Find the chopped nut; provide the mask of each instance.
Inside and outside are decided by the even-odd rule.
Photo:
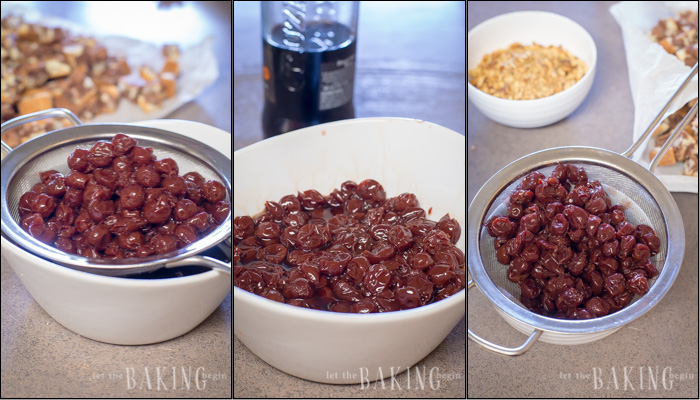
[[[83,81],[83,87],[87,89],[91,89],[95,87],[94,81],[89,77],[85,77]]]
[[[672,43],[667,40],[669,39],[664,38],[658,42],[667,52],[673,54],[675,53],[675,49]]]
[[[131,69],[124,58],[118,58],[114,59],[108,60],[107,67],[107,73],[111,75],[122,76],[128,75],[131,73]]]
[[[2,79],[1,84],[0,97],[3,104],[7,103],[10,105],[15,103],[18,99],[17,91],[16,88],[9,84],[8,80]]]
[[[698,155],[697,151],[693,154],[692,154],[690,158],[684,163],[683,174],[685,175],[698,177]]]
[[[673,151],[670,148],[662,157],[657,166],[667,166],[672,165],[676,163],[676,159]],[[661,147],[653,147],[649,152],[649,161],[652,161],[659,151],[660,151]]]
[[[166,98],[171,98],[175,96],[176,90],[176,78],[174,74],[165,72],[160,74],[159,79],[160,77],[160,82],[163,87],[164,93]]]
[[[157,104],[149,102],[144,95],[139,95],[137,99],[137,103],[145,112],[149,113],[154,111],[160,108],[161,107]]]
[[[22,23],[19,27],[17,32],[19,39],[26,41],[36,42],[39,38],[38,34],[34,28],[28,24]]]
[[[97,77],[102,75],[105,72],[106,68],[106,63],[103,61],[93,64],[93,75]]]
[[[3,123],[18,115],[53,107],[67,108],[85,119],[89,119],[101,113],[114,112],[123,96],[135,102],[139,99],[143,109],[149,111],[160,107],[164,98],[175,96],[176,78],[179,71],[179,48],[175,45],[164,46],[162,50],[165,63],[163,74],[159,74],[150,67],[144,67],[140,73],[151,82],[146,89],[146,81],[123,83],[120,78],[130,74],[131,70],[123,55],[110,54],[105,47],[94,38],[73,35],[61,29],[23,21],[21,17],[10,15],[2,18],[0,40],[1,100],[1,118]],[[26,126],[41,127],[33,130],[23,128],[19,130],[18,143],[25,141],[46,125],[26,124]]]
[[[147,82],[149,82],[153,81],[157,79],[157,76],[154,71],[150,68],[146,66],[142,66],[139,71],[140,72],[140,76]]]
[[[2,139],[9,147],[14,148],[20,145],[21,143],[19,135],[17,131],[13,129],[3,135]]]
[[[27,114],[51,108],[53,107],[53,99],[51,95],[48,91],[40,89],[36,89],[27,92],[22,96],[18,103],[18,110],[20,115]]]
[[[663,47],[665,51],[674,55],[688,66],[694,66],[698,61],[698,11],[686,11],[679,14],[677,18],[664,18],[650,31],[649,37]],[[684,130],[664,157],[662,163],[670,160],[668,154],[673,153],[676,162],[684,162],[683,175],[697,176],[698,131],[697,126],[697,114],[690,125]],[[684,117],[697,99],[694,99],[664,120],[654,133],[656,146],[661,146],[668,138],[673,129]],[[651,149],[649,155],[652,159],[655,149]]]
[[[0,114],[3,121],[12,119],[13,118],[17,116],[17,115],[14,108],[13,108],[12,104],[8,103],[2,102],[0,106]]]
[[[107,60],[108,56],[106,48],[100,45],[96,45],[93,47],[89,48],[87,53],[90,63],[93,64]]]
[[[118,88],[116,85],[106,84],[98,84],[99,92],[99,112],[104,113],[112,113],[116,111],[120,97],[120,93]]]
[[[173,61],[177,63],[180,53],[179,48],[177,45],[173,44],[167,44],[163,46],[162,52],[168,61]]]
[[[62,37],[62,31],[60,28],[56,28],[40,27],[39,32],[39,42],[43,44],[51,44],[61,39]]]
[[[477,67],[469,72],[470,82],[477,88],[489,94],[506,99],[523,100],[542,98],[558,93],[572,86],[583,77],[587,69],[586,64],[560,46],[551,46],[545,47],[535,44],[527,47],[515,42],[505,50],[498,50],[485,56]]]
[[[682,131],[680,136],[675,142],[673,146],[673,150],[676,158],[679,162],[683,162],[687,160],[693,152],[697,152],[697,144],[693,138],[684,131]]]
[[[679,58],[684,60],[685,65],[691,67],[695,65],[698,61],[698,43],[693,43],[695,44],[690,44],[684,48],[680,50],[677,54],[681,54],[682,52],[682,57],[678,56]]]
[[[68,62],[72,68],[76,68],[78,65],[87,64],[87,57],[84,53],[84,46],[78,42],[73,44],[66,45],[62,47],[62,52]]]
[[[660,45],[669,53],[674,55],[688,66],[693,66],[698,60],[698,15],[697,11],[684,11],[676,19],[672,18],[665,18],[659,21],[657,25],[649,32],[649,37]]]
[[[50,79],[64,77],[69,75],[72,70],[71,66],[56,59],[50,59],[45,62],[45,67]]]
[[[78,43],[73,43],[75,44],[71,44],[63,46],[63,53],[67,56],[69,56],[78,57],[82,55],[84,50],[84,46],[83,45]]]
[[[17,59],[18,61],[21,55],[19,51],[16,47],[14,47],[10,49],[9,56],[10,60],[16,61]]]
[[[149,113],[160,108],[165,95],[163,87],[158,80],[153,80],[155,81],[148,82],[139,95],[136,102],[144,111]]]
[[[177,62],[175,61],[167,60],[161,72],[166,73],[171,73],[177,75],[179,74],[179,66]]]
[[[137,76],[130,75],[120,78],[118,85],[121,91],[127,99],[135,103],[138,96],[146,83],[143,79]]]
[[[665,133],[670,129],[670,125],[669,118],[665,118],[657,128],[653,134],[652,137],[657,137]]]

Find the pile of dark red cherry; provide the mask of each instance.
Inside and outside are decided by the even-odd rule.
[[[646,225],[634,225],[627,220],[622,205],[613,205],[599,181],[589,180],[584,168],[569,164],[558,164],[549,178],[538,172],[530,172],[512,193],[507,204],[507,216],[494,216],[484,224],[490,236],[496,238],[494,242],[498,262],[508,266],[507,278],[520,285],[520,302],[529,309],[543,315],[567,319],[586,319],[605,316],[629,305],[634,295],[644,295],[649,289],[648,280],[657,276],[658,272],[650,258],[659,252],[661,244],[653,229]]]
[[[365,180],[359,184],[347,182],[326,197],[314,189],[284,197],[278,202],[266,202],[265,212],[254,218],[244,216],[234,218],[234,285],[242,289],[276,301],[313,309],[351,313],[387,312],[414,308],[442,300],[464,289],[465,285],[464,253],[455,246],[461,235],[461,226],[447,214],[438,222],[428,220],[415,195],[408,193],[388,199],[382,186],[374,180]]]
[[[137,140],[123,134],[116,134],[111,142],[97,141],[90,150],[75,149],[66,161],[71,172],[66,176],[54,170],[39,173],[41,181],[21,196],[18,207],[21,227],[33,237],[65,252],[91,258],[115,259],[165,254],[195,242],[215,229],[229,217],[231,207],[226,198],[226,187],[219,181],[206,181],[198,172],[191,172],[179,177],[179,167],[171,157],[157,160],[151,147],[137,146]]]

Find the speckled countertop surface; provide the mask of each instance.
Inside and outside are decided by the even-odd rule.
[[[594,343],[575,346],[561,346],[538,342],[526,355],[510,358],[489,352],[472,341],[468,341],[468,397],[552,398],[605,397],[698,398],[698,194],[673,193],[684,220],[686,245],[684,261],[675,283],[668,293],[656,307],[610,336]],[[468,190],[470,202],[484,183],[500,169],[511,161],[536,151],[557,146],[580,145],[600,147],[620,152],[628,148],[632,141],[633,107],[629,87],[623,43],[618,25],[607,10],[615,2],[473,2],[468,3],[467,29],[471,29],[488,18],[511,11],[532,10],[550,11],[569,17],[583,26],[592,36],[598,46],[598,70],[592,89],[584,103],[567,119],[547,127],[525,130],[506,127],[491,122],[468,101]],[[471,289],[468,295],[468,321],[470,329],[496,343],[511,347],[521,345],[526,337],[515,330],[499,316],[486,296],[477,289]]]
[[[2,398],[55,397],[100,398],[104,397],[125,398],[231,398],[231,295],[200,325],[185,335],[162,343],[140,346],[123,346],[106,344],[85,338],[61,326],[34,301],[6,260],[2,257],[0,271],[2,291],[2,379]],[[200,380],[198,390],[193,376],[191,389],[183,389],[181,372],[183,367],[188,371],[203,368],[210,376]],[[158,372],[163,379],[159,385]],[[173,386],[173,375],[178,383]]]

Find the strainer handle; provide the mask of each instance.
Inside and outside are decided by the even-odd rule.
[[[690,83],[692,79],[698,71],[698,63],[696,63],[686,77],[683,83],[678,87],[674,93],[640,137],[637,141],[633,143],[631,147],[621,154],[626,157],[631,158],[635,151],[640,147],[647,137],[651,135],[655,128],[660,123],[663,116],[673,102],[681,93],[688,83]],[[664,155],[665,151],[659,151],[656,157]],[[666,143],[674,141],[670,139]]]
[[[1,147],[2,156],[9,154],[12,150],[8,145],[3,142],[5,141],[0,141]]]
[[[24,115],[14,118],[2,124],[0,128],[0,135],[7,131],[22,125],[39,120],[56,117],[60,117],[68,119],[74,126],[78,125],[82,125],[82,123],[78,117],[69,110],[61,108],[53,108]],[[1,145],[1,149],[3,156],[8,154],[12,149],[2,141]]]
[[[522,345],[517,347],[511,348],[495,344],[475,334],[468,328],[468,337],[475,342],[488,350],[504,355],[511,356],[518,356],[527,352],[539,338],[544,331],[536,329]],[[468,290],[476,286],[473,280],[468,281]]]
[[[232,268],[231,263],[225,263],[210,257],[202,256],[193,256],[177,261],[168,263],[164,266],[167,268],[170,268],[186,266],[198,266],[205,267],[213,269],[230,274]]]

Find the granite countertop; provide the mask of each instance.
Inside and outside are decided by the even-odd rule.
[[[512,358],[491,353],[472,341],[468,342],[468,397],[561,398],[592,397],[698,397],[698,194],[672,193],[684,219],[686,243],[684,261],[674,285],[660,303],[653,309],[606,338],[589,344],[574,346],[562,346],[538,342],[524,355]],[[482,185],[502,167],[516,159],[541,149],[572,145],[593,146],[621,152],[631,146],[634,110],[630,93],[624,49],[620,29],[608,10],[614,2],[473,2],[468,3],[467,30],[471,29],[484,20],[507,12],[527,10],[551,11],[568,17],[580,24],[591,34],[598,48],[598,69],[592,89],[584,103],[568,118],[550,126],[532,129],[516,129],[499,125],[487,119],[472,103],[468,103],[468,191],[470,203]],[[468,294],[468,326],[476,333],[493,342],[510,347],[521,345],[527,337],[516,331],[497,314],[492,304],[479,289],[471,289]],[[650,370],[657,381],[650,386]]]

